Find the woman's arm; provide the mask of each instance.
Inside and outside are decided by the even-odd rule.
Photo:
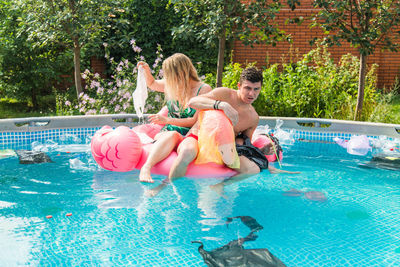
[[[213,109],[216,100],[224,101],[225,100],[231,95],[229,93],[230,89],[228,88],[222,87],[220,88],[216,88],[212,90],[207,93],[197,96],[194,97],[189,100],[188,106],[189,106],[197,110],[209,109]]]
[[[165,116],[159,114],[149,115],[149,118],[152,123],[161,124],[169,124],[182,127],[186,127],[190,128],[191,127],[196,123],[198,115],[198,111],[197,110],[193,117],[187,118],[172,118]],[[212,88],[207,84],[203,84],[203,85],[199,93],[199,95],[205,94],[211,92]]]
[[[152,74],[149,66],[146,62],[141,61],[137,63],[137,68],[141,67],[139,66],[143,67],[145,76],[146,83],[147,87],[154,91],[163,92],[164,92],[165,84],[165,80],[155,80]]]
[[[187,127],[189,128],[193,126],[197,120],[197,111],[196,113],[193,117],[187,118],[172,118],[164,116],[159,114],[149,115],[149,118],[150,122],[158,124],[169,124],[182,127]]]

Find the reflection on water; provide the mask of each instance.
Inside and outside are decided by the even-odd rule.
[[[33,257],[31,253],[35,246],[37,241],[40,237],[41,231],[35,231],[35,234],[27,235],[22,231],[35,221],[38,221],[38,218],[30,218],[30,219],[15,217],[8,218],[0,217],[0,240],[3,242],[0,242],[0,258],[2,263],[7,263],[7,266],[30,265],[36,265],[38,260]]]
[[[95,194],[100,200],[99,208],[137,208],[143,201],[145,197],[144,196],[145,186],[138,181],[138,172],[114,172],[103,170],[94,172],[92,188],[97,192]]]
[[[231,187],[229,190],[229,195],[226,199],[212,190],[209,185],[203,182],[204,183],[196,183],[196,187],[198,192],[198,197],[197,206],[200,210],[202,219],[198,222],[203,225],[207,228],[212,226],[224,224],[227,217],[232,216],[233,207],[234,207],[235,200],[238,195],[236,187]]]
[[[323,155],[317,148],[329,146],[324,143],[309,151],[302,143],[286,151],[282,169],[301,170],[301,174],[295,175],[263,173],[225,188],[226,198],[222,197],[209,187],[221,181],[216,179],[179,179],[154,198],[146,198],[145,191],[158,185],[166,177],[155,176],[155,184],[139,183],[137,171],[122,173],[103,170],[95,166],[90,154],[79,147],[76,153],[48,152],[55,163],[20,165],[16,157],[0,159],[0,265],[10,266],[25,265],[84,266],[88,265],[111,266],[204,266],[196,247],[191,241],[200,239],[210,251],[247,234],[249,230],[241,223],[226,224],[226,218],[244,215],[251,216],[264,227],[257,240],[245,245],[254,248],[267,248],[289,266],[325,266],[333,262],[343,266],[380,266],[382,262],[389,266],[398,266],[398,246],[396,239],[399,232],[398,213],[400,200],[398,172],[385,170],[360,168],[358,164],[370,160],[342,153],[326,148]],[[54,145],[47,143],[48,149]]]

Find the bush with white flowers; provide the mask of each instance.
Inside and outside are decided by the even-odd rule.
[[[137,70],[136,66],[138,61],[145,61],[144,57],[139,54],[142,50],[136,43],[133,38],[130,42],[133,50],[138,54],[133,64],[127,59],[123,59],[119,62],[115,62],[114,58],[110,57],[107,51],[108,44],[104,43],[103,45],[106,51],[105,57],[111,65],[112,75],[108,78],[103,78],[97,73],[93,73],[87,69],[82,73],[82,78],[85,82],[84,92],[79,95],[78,101],[69,101],[65,95],[57,95],[57,111],[58,115],[75,115],[114,114],[135,113],[133,103],[132,94],[136,87],[137,75]],[[157,92],[149,91],[149,94],[144,111],[146,113],[156,113],[161,109],[164,103],[162,94]],[[152,66],[152,73],[156,79],[162,79],[162,74],[161,63],[163,59],[162,50],[159,44],[156,53],[157,57]]]

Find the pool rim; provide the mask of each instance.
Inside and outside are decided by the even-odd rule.
[[[148,113],[140,120],[136,114],[109,114],[107,115],[90,115],[68,116],[38,117],[17,118],[7,119],[0,119],[0,133],[7,132],[31,132],[55,129],[92,128],[101,127],[105,125],[116,127],[124,125],[129,127],[133,127],[144,121],[148,117]],[[393,138],[400,138],[400,124],[395,124],[368,122],[329,119],[311,118],[279,117],[274,117],[260,116],[259,125],[267,125],[272,129],[274,129],[278,120],[282,120],[283,124],[282,129],[292,129],[300,131],[304,131],[320,133],[342,133],[373,136],[385,136]]]

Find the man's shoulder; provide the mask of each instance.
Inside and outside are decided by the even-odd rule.
[[[218,87],[212,90],[212,94],[218,99],[218,98],[225,101],[231,102],[232,97],[235,91],[236,90],[230,89],[232,88],[222,87]]]
[[[236,90],[226,87],[217,87],[212,90],[217,91],[224,92],[228,92],[231,93],[229,92],[234,91]]]

